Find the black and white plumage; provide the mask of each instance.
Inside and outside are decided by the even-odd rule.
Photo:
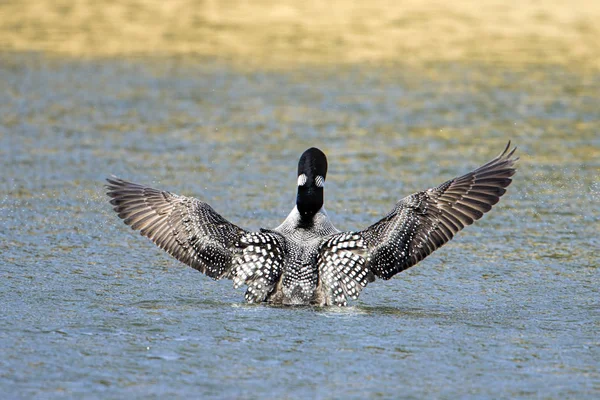
[[[116,213],[129,225],[180,261],[204,273],[214,279],[231,278],[235,287],[247,286],[245,300],[251,303],[268,302],[274,304],[299,305],[346,305],[349,299],[357,299],[364,287],[377,278],[388,279],[400,272],[413,266],[450,240],[458,232],[480,218],[497,203],[512,180],[518,158],[512,158],[516,148],[510,149],[510,141],[504,151],[496,158],[473,171],[430,189],[407,196],[398,202],[387,216],[364,230],[353,232],[341,232],[334,227],[323,207],[324,186],[327,172],[326,154],[313,147],[302,154],[298,167],[298,189],[296,206],[281,225],[271,230],[262,229],[258,232],[250,232],[227,221],[205,202],[140,185],[116,178],[108,179],[107,192]]]

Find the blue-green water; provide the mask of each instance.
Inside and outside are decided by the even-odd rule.
[[[3,398],[384,398],[597,398],[600,394],[600,272],[598,267],[600,204],[600,74],[571,72],[543,66],[507,69],[476,65],[441,64],[424,67],[356,67],[250,71],[204,60],[143,59],[92,61],[66,61],[38,55],[4,55],[0,60],[0,393]],[[243,289],[233,291],[231,281],[215,282],[168,257],[116,218],[104,194],[103,179],[111,174],[205,200],[226,218],[245,228],[274,227],[294,206],[297,157],[309,146],[321,147],[330,157],[325,207],[339,229],[358,229],[377,221],[400,197],[435,185],[486,162],[501,151],[509,138],[519,147],[519,171],[506,196],[492,212],[420,264],[388,281],[371,283],[351,308],[277,308],[243,304]]]

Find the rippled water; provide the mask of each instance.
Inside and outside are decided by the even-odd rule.
[[[117,397],[324,398],[483,398],[594,398],[600,394],[600,273],[598,267],[600,204],[600,75],[540,66],[512,70],[461,64],[432,64],[422,69],[403,67],[358,67],[244,71],[204,60],[142,59],[123,61],[64,61],[32,55],[3,55],[0,65],[0,265],[2,277],[0,296],[0,392],[7,398]],[[340,230],[366,227],[388,211],[397,199],[467,171],[500,153],[509,137],[518,146],[521,159],[515,181],[497,208],[438,252],[390,281],[370,284],[351,308],[278,308],[243,304],[243,290],[233,290],[230,281],[215,282],[171,259],[115,217],[103,193],[103,179],[111,174],[206,200],[225,217],[246,228],[273,227],[285,217],[294,204],[296,159],[306,147],[318,146],[328,154],[330,167],[326,197],[327,209]]]

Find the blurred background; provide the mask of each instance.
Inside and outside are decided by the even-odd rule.
[[[587,0],[522,2],[494,0],[475,1],[459,0],[449,3],[421,0],[353,2],[348,0],[316,1],[270,0],[242,1],[191,0],[157,1],[72,1],[8,0],[0,4],[0,48],[9,51],[38,51],[75,57],[155,56],[159,55],[200,56],[222,59],[256,67],[292,67],[302,63],[326,63],[387,62],[420,63],[445,61],[488,62],[504,64],[549,63],[581,68],[600,67],[600,27],[595,23],[600,15],[600,3]]]
[[[600,2],[579,0],[529,1],[291,1],[85,1],[5,0],[0,2],[0,345],[0,398],[372,398],[598,398],[600,394],[600,269],[600,24]],[[330,158],[325,205],[337,228],[349,231],[366,227],[385,215],[398,199],[471,170],[499,154],[509,140],[518,146],[519,170],[505,197],[489,214],[418,265],[389,281],[370,284],[356,303],[347,309],[279,308],[244,305],[242,290],[232,290],[230,281],[215,282],[173,260],[121,223],[109,206],[102,183],[111,174],[207,201],[228,220],[248,229],[277,226],[294,206],[297,158],[308,146],[320,147]]]

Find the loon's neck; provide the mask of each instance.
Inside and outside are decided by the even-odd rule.
[[[323,187],[315,187],[307,182],[306,184],[298,187],[295,209],[298,211],[303,223],[308,225],[317,213],[318,214],[323,208],[324,200],[324,192]]]
[[[307,215],[301,215],[296,206],[294,208],[283,222],[283,223],[273,230],[285,235],[296,233],[300,231],[308,231],[313,233],[317,236],[325,236],[331,234],[340,232],[332,223],[323,206],[309,219],[307,219]]]

